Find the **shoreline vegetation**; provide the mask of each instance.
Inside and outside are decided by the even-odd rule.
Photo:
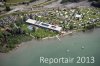
[[[73,34],[73,32],[81,31],[84,32],[88,30],[90,30],[96,28],[100,28],[100,8],[88,7],[78,7],[74,8],[55,8],[50,10],[46,10],[37,12],[33,13],[35,12],[28,13],[30,12],[20,13],[15,12],[14,14],[12,14],[6,15],[2,17],[0,17],[0,52],[3,53],[9,52],[11,50],[20,46],[21,43],[24,42],[32,40],[34,38],[36,40],[43,40],[47,39],[56,38],[59,40],[60,40],[60,37],[64,37],[66,35]],[[52,30],[39,27],[35,26],[31,24],[26,23],[27,18],[28,19],[32,19],[38,21],[43,22],[54,25],[58,25],[58,26],[62,27],[62,31],[61,32],[57,32]]]

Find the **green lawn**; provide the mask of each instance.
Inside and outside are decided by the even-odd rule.
[[[51,37],[57,35],[58,33],[51,30],[39,28],[39,30],[38,28],[35,32],[31,33],[36,39],[41,39],[47,37]]]

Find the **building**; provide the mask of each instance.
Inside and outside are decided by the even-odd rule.
[[[82,16],[83,15],[76,14],[75,17],[77,18],[81,18]]]
[[[26,22],[34,25],[40,27],[49,29],[59,32],[61,32],[62,28],[62,27],[57,26],[59,25],[53,25],[46,23],[34,20],[30,19],[29,18]]]

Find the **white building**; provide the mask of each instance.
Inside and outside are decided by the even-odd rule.
[[[77,18],[81,18],[82,16],[83,15],[76,14],[75,17]]]
[[[46,23],[34,20],[30,19],[29,18],[26,22],[34,25],[37,26],[49,29],[60,32],[62,29],[62,27],[60,27],[57,25],[53,25]]]

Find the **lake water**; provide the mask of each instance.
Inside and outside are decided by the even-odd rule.
[[[70,35],[60,38],[61,40],[56,39],[58,38],[51,39],[40,41],[33,40],[22,44],[22,46],[21,46],[17,49],[5,54],[0,54],[0,66],[100,66],[100,29],[96,29],[93,31],[84,33],[80,32],[79,33],[75,33],[71,36],[68,36]],[[93,63],[79,63],[81,64],[76,63],[75,64],[76,60],[74,60],[74,63],[55,63],[57,64],[40,63],[40,59],[41,55],[43,57],[54,58],[67,57],[65,58],[69,57],[73,57],[75,58],[79,56],[81,57],[85,56],[86,57],[92,57],[92,55],[95,59],[95,62]]]

